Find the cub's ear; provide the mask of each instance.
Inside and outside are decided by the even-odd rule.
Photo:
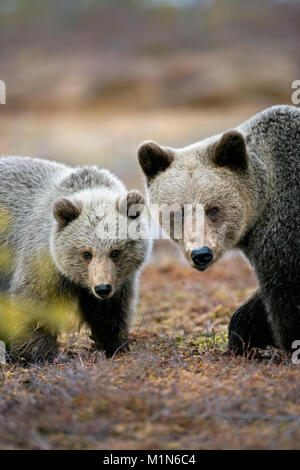
[[[148,182],[161,172],[167,169],[173,161],[174,157],[171,151],[167,149],[162,148],[156,143],[152,141],[148,141],[141,144],[138,150],[138,159],[141,167],[146,177]]]
[[[66,198],[59,198],[54,204],[53,209],[53,213],[55,218],[59,225],[60,230],[77,218],[80,214],[82,210],[80,203],[76,202],[76,203]]]
[[[143,211],[146,203],[143,195],[137,190],[132,190],[125,195],[117,201],[117,207],[120,213],[121,214],[130,218],[131,219],[135,219],[139,217]]]
[[[241,134],[237,131],[232,130],[225,133],[220,140],[217,145],[215,149],[214,156],[214,160],[215,164],[221,167],[227,167],[233,170],[241,170],[245,171],[248,166],[248,160],[246,146],[244,138]]]

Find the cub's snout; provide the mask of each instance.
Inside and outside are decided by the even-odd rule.
[[[96,295],[103,299],[109,298],[108,297],[112,291],[112,286],[109,284],[101,284],[94,287],[94,292],[95,290]]]

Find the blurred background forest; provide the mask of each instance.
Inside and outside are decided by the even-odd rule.
[[[187,144],[235,125],[255,112],[273,104],[290,103],[291,83],[300,76],[299,48],[300,40],[300,3],[296,1],[251,0],[42,0],[2,0],[0,4],[0,79],[7,83],[7,104],[0,106],[1,153],[42,156],[72,163],[97,163],[113,170],[131,186],[143,187],[136,159],[136,149],[141,140],[150,138],[167,145],[179,146]]]

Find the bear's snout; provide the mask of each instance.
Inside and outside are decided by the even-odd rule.
[[[213,253],[211,249],[207,246],[205,246],[200,249],[198,249],[192,250],[191,255],[192,260],[195,265],[200,271],[204,271],[206,269],[213,258]]]
[[[94,289],[96,294],[103,299],[107,298],[111,292],[112,290],[112,286],[108,284],[101,284],[94,287]]]

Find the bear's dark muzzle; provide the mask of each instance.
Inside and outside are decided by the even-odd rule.
[[[110,294],[112,290],[112,286],[107,284],[102,284],[100,285],[96,285],[94,289],[97,295],[104,299]]]
[[[203,271],[206,269],[213,258],[213,253],[211,249],[207,246],[205,246],[200,249],[193,250],[191,253],[191,257],[193,262],[197,268],[198,270]]]

